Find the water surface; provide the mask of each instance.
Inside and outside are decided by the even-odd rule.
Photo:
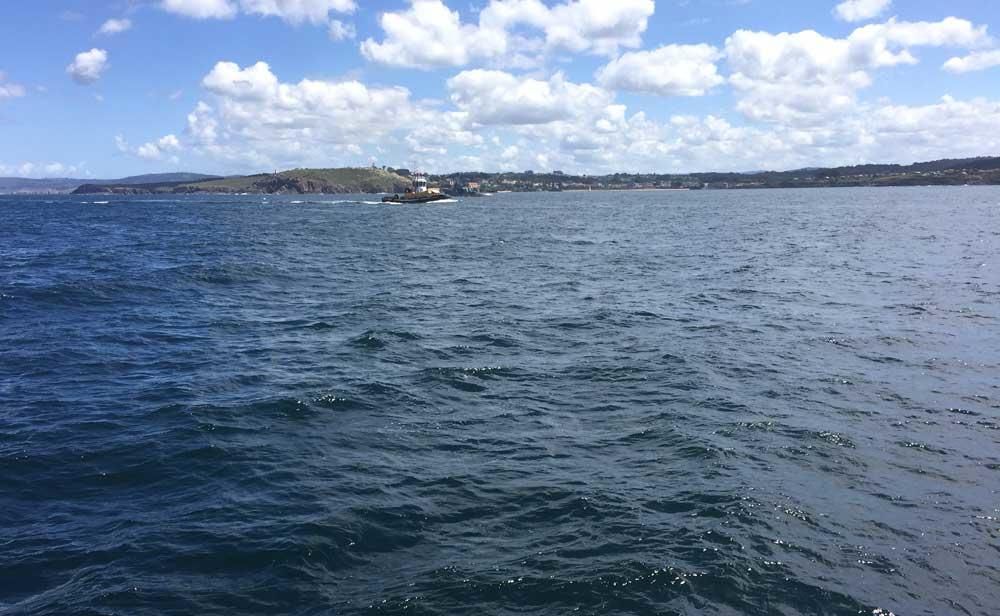
[[[0,198],[0,614],[584,614],[855,615],[890,609],[899,615],[995,614],[1000,601],[1000,188],[913,188],[738,192],[510,194],[447,205],[408,207],[346,202],[355,197],[255,197]]]

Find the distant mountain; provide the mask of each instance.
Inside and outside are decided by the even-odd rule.
[[[5,177],[0,177],[0,194],[21,193],[62,193],[69,192],[88,180],[81,180],[65,178],[36,179]]]
[[[184,183],[220,179],[220,176],[194,173],[163,173],[132,176],[120,179],[98,180],[92,179],[58,178],[33,179],[25,178],[0,178],[0,193],[68,193],[85,184],[93,184],[104,185],[111,184],[123,186],[141,184],[167,183],[171,182]]]
[[[222,176],[201,174],[197,173],[177,172],[179,173],[169,173],[149,174],[132,176],[116,180],[100,181],[89,180],[85,183],[111,183],[119,185],[155,184],[162,183],[187,183],[222,179]]]

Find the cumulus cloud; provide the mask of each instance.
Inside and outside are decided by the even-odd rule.
[[[174,134],[169,134],[154,142],[148,142],[138,147],[136,153],[138,156],[147,160],[161,160],[166,153],[181,151],[182,147],[178,138]]]
[[[981,99],[962,101],[946,97],[936,104],[924,105],[863,104],[847,120],[830,124],[800,127],[780,124],[740,125],[719,116],[677,115],[662,123],[648,119],[641,112],[616,118],[614,132],[602,133],[589,126],[578,132],[575,124],[561,122],[515,129],[524,136],[522,152],[516,154],[517,167],[524,168],[535,155],[544,155],[553,167],[588,172],[630,170],[673,172],[769,168],[784,169],[898,160],[902,151],[908,159],[917,160],[995,154],[1000,148],[1000,134],[993,129],[1000,120],[1000,102]],[[502,150],[480,154],[496,168],[503,167]]]
[[[96,82],[107,69],[109,67],[108,60],[108,54],[106,50],[95,48],[88,51],[77,54],[73,62],[66,67],[66,71],[78,84],[87,85]]]
[[[873,19],[885,13],[892,6],[892,0],[847,0],[837,5],[834,10],[834,15],[843,21],[852,22],[858,22]]]
[[[718,49],[709,45],[667,45],[652,51],[629,52],[612,61],[598,72],[597,81],[606,88],[671,96],[701,96],[725,81],[719,74],[716,63],[722,56]]]
[[[235,17],[239,12],[268,17],[277,17],[293,24],[309,23],[320,25],[327,23],[330,12],[347,13],[353,12],[357,6],[355,0],[163,0],[160,7],[169,12],[197,19],[227,19]]]
[[[816,122],[852,108],[856,101],[858,91],[871,84],[870,70],[919,62],[912,51],[918,47],[948,47],[971,48],[985,44],[990,40],[985,26],[977,26],[966,20],[951,17],[938,22],[901,22],[894,20],[858,28],[844,39],[830,38],[811,30],[794,33],[738,31],[725,40],[725,53],[731,72],[730,82],[741,95],[737,108],[748,117],[758,120]]]
[[[438,154],[443,156],[448,153],[449,148],[457,146],[478,146],[484,143],[484,139],[480,134],[469,129],[468,113],[462,112],[449,112],[437,113],[425,109],[418,117],[423,119],[407,134],[405,140],[410,152],[417,154]]]
[[[83,166],[77,165],[71,165],[58,162],[24,162],[17,164],[6,164],[0,163],[0,176],[8,176],[42,178],[58,178],[75,176],[84,172]]]
[[[460,73],[447,82],[451,100],[458,108],[467,112],[471,121],[481,125],[518,125],[543,124],[561,120],[576,119],[585,109],[602,108],[611,103],[611,94],[590,84],[577,84],[567,81],[562,74],[557,74],[547,80],[519,77],[503,71],[476,69]]]
[[[157,140],[147,142],[135,148],[131,147],[126,139],[121,135],[116,135],[114,141],[117,149],[124,154],[134,155],[148,161],[159,161],[169,156],[172,162],[177,162],[178,158],[174,155],[184,149],[177,136],[173,134],[169,134]]]
[[[915,159],[989,154],[1000,150],[1000,134],[990,128],[1000,121],[1000,103],[981,99],[962,101],[946,97],[936,104],[921,106],[894,105],[888,102],[864,103],[849,97],[844,101],[817,98],[837,93],[833,90],[815,89],[800,92],[789,105],[788,116],[778,112],[759,116],[767,122],[742,125],[717,115],[677,115],[664,122],[655,121],[617,102],[613,94],[594,85],[572,83],[559,73],[546,79],[478,69],[464,72],[449,81],[450,102],[467,114],[468,127],[478,135],[490,130],[504,138],[487,139],[475,148],[475,159],[487,168],[503,169],[540,167],[592,172],[628,169],[657,171],[728,170],[744,168],[790,168],[898,160],[900,151]],[[796,113],[811,113],[825,105],[852,111],[823,122],[799,122]],[[457,157],[452,154],[443,163],[454,167]],[[539,164],[540,156],[550,167]],[[777,93],[768,102],[778,101]]]
[[[547,16],[539,25],[545,32],[546,42],[550,47],[567,49],[574,52],[592,51],[599,54],[608,55],[616,53],[620,47],[635,48],[642,44],[641,38],[655,9],[654,0],[617,0],[611,3],[604,0],[577,0],[558,5],[549,10]],[[494,0],[493,5],[500,4]]]
[[[927,47],[967,49],[946,64],[946,69],[958,73],[999,64],[986,28],[956,17],[934,22],[888,21],[863,25],[840,39],[809,30],[790,33],[736,31],[720,46],[675,44],[637,51],[653,7],[644,0],[600,1],[580,0],[489,0],[472,22],[441,0],[409,0],[409,4],[378,16],[383,35],[360,43],[362,55],[379,64],[422,68],[455,67],[454,75],[445,82],[445,100],[419,100],[407,88],[364,83],[356,79],[281,79],[268,64],[217,63],[202,79],[203,99],[188,113],[186,130],[133,148],[121,139],[122,151],[151,160],[167,160],[181,148],[239,171],[292,167],[364,164],[373,160],[436,171],[475,167],[488,170],[528,168],[591,172],[630,170],[675,171],[805,167],[898,159],[901,150],[912,159],[990,153],[1000,149],[992,128],[1000,118],[1000,102],[946,99],[924,106],[895,105],[883,99],[871,103],[861,96],[882,69],[918,63],[918,52]],[[353,27],[330,17],[354,9],[354,2],[279,2],[275,0],[226,0],[234,11],[279,17],[293,23],[326,24],[331,40],[354,38]],[[725,85],[731,86],[737,112],[653,118],[622,103],[616,92],[640,92],[664,96],[701,96]],[[542,59],[564,52],[610,55],[589,84],[540,67]]]
[[[341,41],[349,39],[354,39],[356,36],[356,32],[355,27],[340,20],[331,20],[328,26],[328,34],[330,39],[334,41]]]
[[[243,11],[252,14],[277,17],[293,24],[308,22],[318,26],[327,23],[330,12],[347,13],[353,12],[356,8],[355,0],[241,0],[240,4]]]
[[[18,84],[7,81],[6,74],[2,71],[0,71],[0,100],[22,97],[25,95],[26,91],[24,87]]]
[[[370,37],[362,43],[361,51],[369,60],[388,65],[426,69],[437,67],[457,67],[479,62],[493,65],[526,66],[537,62],[531,56],[544,51],[567,50],[576,53],[615,54],[621,48],[638,48],[655,6],[653,0],[571,0],[551,7],[538,0],[493,0],[480,12],[478,24],[463,23],[458,12],[452,10],[441,0],[410,0],[410,7],[403,11],[383,13],[379,22],[385,36],[381,43]],[[529,31],[528,35],[516,33],[520,28]]]
[[[1000,65],[1000,50],[983,51],[975,52],[964,57],[954,57],[948,60],[943,66],[944,69],[953,73],[965,73],[986,70]]]
[[[176,14],[197,19],[227,19],[235,17],[238,11],[236,4],[230,0],[162,0],[160,5],[163,10]]]
[[[417,126],[424,111],[410,99],[410,91],[401,87],[370,87],[356,80],[332,81],[304,79],[297,83],[282,83],[264,61],[245,67],[229,62],[219,62],[201,83],[212,96],[211,103],[202,101],[188,117],[188,131],[203,152],[214,157],[260,165],[303,164],[311,162],[326,165],[362,145],[375,144],[392,132]]]
[[[103,23],[97,33],[101,35],[112,35],[121,33],[130,30],[133,24],[130,19],[124,18],[126,19],[109,19]]]
[[[503,146],[503,140],[495,139],[483,143],[479,159],[494,168],[512,168],[517,165],[543,167],[553,163],[566,168],[605,168],[635,161],[644,143],[658,138],[662,128],[647,121],[642,113],[628,117],[626,107],[615,102],[613,93],[593,84],[573,83],[560,73],[544,78],[516,75],[502,71],[475,69],[462,72],[448,81],[451,102],[464,113],[470,127],[478,131],[491,130],[517,135],[518,145]],[[662,151],[648,146],[650,156],[662,155]]]
[[[963,101],[945,95],[939,102],[928,105],[911,106],[887,104],[873,107],[865,116],[868,132],[873,137],[868,156],[869,160],[897,160],[899,151],[904,151],[914,160],[977,155],[993,155],[1000,150],[1000,136],[995,127],[1000,125],[1000,102],[979,98]]]
[[[203,101],[199,101],[195,108],[187,117],[188,132],[197,143],[203,146],[214,146],[218,139],[218,121],[215,116],[215,112],[213,108]]]
[[[397,66],[428,69],[433,67],[462,66],[469,63],[474,58],[484,58],[500,56],[506,52],[508,43],[506,33],[501,29],[483,29],[472,25],[462,24],[458,12],[450,10],[441,0],[412,0],[410,8],[402,12],[385,12],[380,18],[380,24],[386,35],[385,41],[380,43],[370,38],[361,43],[362,55],[375,62]]]

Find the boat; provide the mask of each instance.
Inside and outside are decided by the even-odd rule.
[[[407,189],[402,195],[398,194],[388,195],[382,199],[382,203],[403,204],[418,204],[429,203],[449,199],[451,198],[447,195],[442,193],[438,190],[429,188],[427,178],[422,175],[415,175],[412,187]]]

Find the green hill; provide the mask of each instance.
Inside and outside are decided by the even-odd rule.
[[[338,169],[296,169],[273,174],[264,174],[226,178],[185,184],[175,187],[174,192],[253,193],[284,194],[329,193],[365,193],[400,192],[410,185],[410,180],[396,173],[376,168],[340,168]]]

